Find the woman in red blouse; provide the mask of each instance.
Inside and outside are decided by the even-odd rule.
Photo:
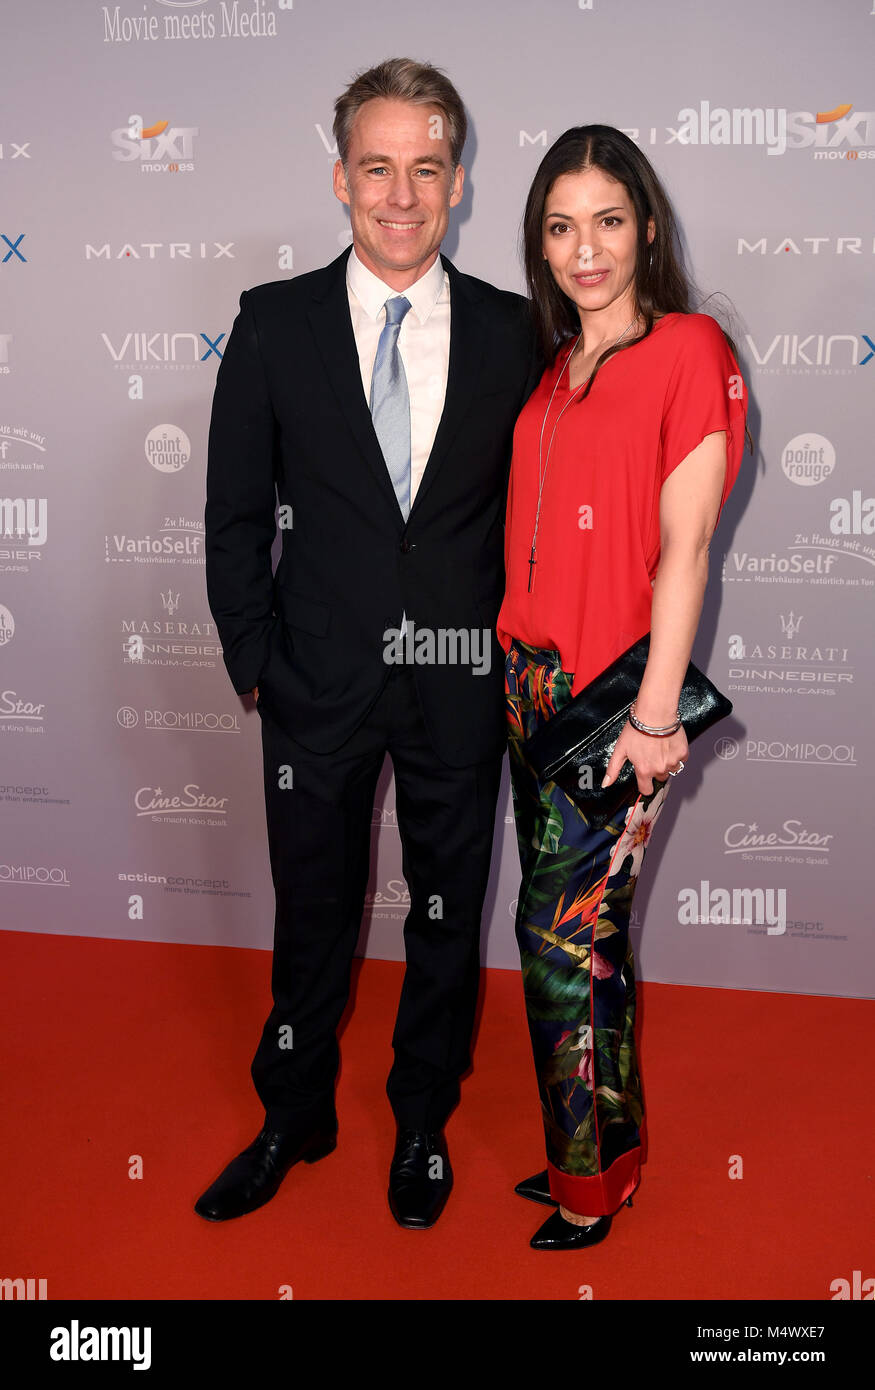
[[[647,734],[627,723],[612,753],[606,783],[630,760],[637,775],[638,798],[597,831],[555,783],[540,783],[525,757],[525,739],[648,630],[650,655],[632,712],[651,731],[673,728],[707,582],[709,541],[741,464],[748,401],[731,341],[712,317],[690,310],[690,287],[680,263],[675,218],[655,172],[636,144],[615,128],[593,124],[566,131],[545,155],[529,193],[523,229],[527,280],[547,367],[516,425],[506,524],[507,590],[497,623],[504,650],[513,796],[522,871],[516,928],[546,1138],[547,1170],[518,1185],[519,1194],[558,1208],[530,1241],[535,1249],[566,1249],[599,1243],[640,1180],[644,1122],[634,1040],[635,982],[628,928],[633,894],[650,835],[669,788],[689,757],[683,726]]]

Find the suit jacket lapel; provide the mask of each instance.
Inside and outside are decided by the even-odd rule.
[[[400,529],[404,526],[403,518],[373,424],[369,406],[363,391],[358,354],[350,315],[346,279],[347,251],[325,269],[330,273],[326,287],[315,299],[308,316],[324,369],[355,439],[373,473],[380,490],[395,514]]]
[[[484,334],[479,311],[480,295],[470,280],[459,273],[448,259],[442,256],[441,260],[449,275],[451,327],[447,385],[444,406],[430,454],[411,509],[411,517],[421,507],[429,489],[446,458],[467,411],[476,396],[484,353]]]
[[[350,316],[346,280],[347,251],[326,268],[328,275],[326,286],[315,298],[308,315],[326,375],[332,385],[342,411],[382,493],[402,528],[404,524],[362,387],[359,360]],[[411,518],[421,505],[446,457],[478,389],[480,370],[484,353],[484,334],[479,311],[480,295],[467,277],[462,277],[448,259],[440,257],[449,275],[451,327],[447,385],[444,407],[427,464],[411,509]]]

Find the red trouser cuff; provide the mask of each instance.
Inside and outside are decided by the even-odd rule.
[[[640,1183],[641,1147],[637,1146],[620,1156],[602,1173],[591,1176],[578,1176],[563,1172],[548,1161],[547,1167],[551,1197],[574,1214],[584,1216],[599,1216],[613,1214]]]

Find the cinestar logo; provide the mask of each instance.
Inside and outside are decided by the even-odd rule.
[[[17,691],[11,689],[0,691],[0,727],[6,722],[13,720],[27,720],[40,724],[43,720],[46,706],[44,702],[37,703],[19,698]]]
[[[201,242],[155,243],[124,243],[116,251],[109,242],[96,246],[88,242],[85,246],[85,260],[100,259],[104,260],[119,259],[144,260],[217,260],[223,258],[234,259],[233,243]]]
[[[114,363],[121,364],[132,362],[165,364],[178,363],[190,365],[204,362],[214,355],[221,360],[222,354],[219,345],[227,334],[222,333],[212,340],[206,333],[182,332],[171,333],[159,332],[152,333],[133,331],[127,333],[117,349],[107,333],[101,333],[101,338]],[[204,344],[208,350],[203,352]]]
[[[787,253],[799,256],[808,254],[815,255],[862,255],[875,254],[875,236],[871,239],[857,236],[830,237],[822,236],[785,237],[772,243],[764,236],[752,242],[740,236],[737,243],[737,254],[777,255]]]
[[[750,334],[746,334],[746,341],[759,367],[800,367],[831,366],[850,367],[866,365],[875,357],[875,341],[867,334],[819,334],[777,333],[767,344],[764,339],[761,344]]]
[[[160,120],[148,126],[144,125],[143,118],[138,115],[130,115],[127,126],[118,128],[110,132],[114,148],[112,157],[115,161],[129,163],[138,161],[144,172],[189,171],[193,169],[193,142],[199,131],[198,127],[170,126],[168,120]]]
[[[757,823],[736,822],[726,828],[723,839],[725,854],[743,854],[764,855],[776,849],[791,848],[817,849],[825,853],[829,852],[834,833],[822,833],[806,830],[801,820],[791,818],[785,821],[778,831],[762,831]]]
[[[138,789],[133,797],[137,817],[181,819],[190,823],[212,823],[225,820],[229,797],[217,797],[202,792],[198,784],[188,783],[179,795],[167,795],[161,787],[144,786]],[[190,813],[195,813],[211,819],[190,819]]]

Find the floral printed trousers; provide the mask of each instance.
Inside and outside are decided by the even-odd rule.
[[[636,989],[629,925],[633,895],[651,832],[668,790],[668,781],[654,781],[654,792],[622,807],[602,829],[592,829],[576,804],[554,782],[541,783],[526,760],[524,740],[571,699],[572,675],[561,670],[558,653],[513,642],[506,658],[506,694],[513,801],[522,873],[516,921],[527,1014],[542,1108],[551,1195],[568,1210],[587,1217],[614,1213],[639,1184],[644,1122],[634,1036]]]

